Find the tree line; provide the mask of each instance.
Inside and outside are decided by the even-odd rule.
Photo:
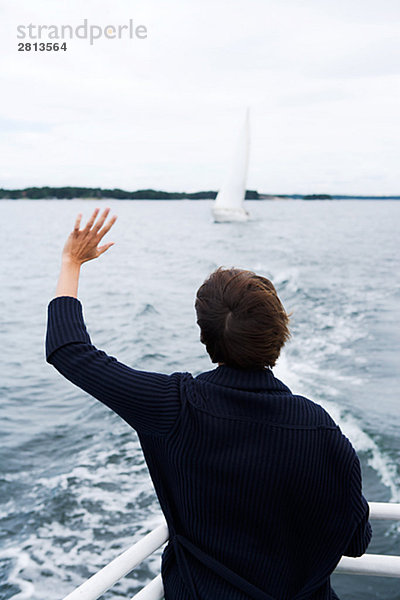
[[[215,199],[217,191],[201,191],[192,193],[178,192],[168,192],[148,189],[133,191],[128,191],[116,188],[112,189],[77,187],[46,187],[31,187],[22,189],[10,190],[0,188],[0,199],[68,199],[83,198],[90,199],[111,198],[131,200],[172,200],[189,199],[194,200],[211,199]],[[259,199],[259,195],[257,191],[251,190],[246,190],[246,199]]]

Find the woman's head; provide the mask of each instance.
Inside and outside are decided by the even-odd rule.
[[[201,331],[201,340],[205,345],[212,362],[245,369],[270,367],[274,366],[284,344],[290,335],[288,327],[289,318],[280,301],[273,285],[269,280],[250,271],[219,268],[209,276],[197,292],[195,305],[197,316],[197,322]]]

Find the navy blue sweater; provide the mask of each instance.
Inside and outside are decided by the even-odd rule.
[[[84,323],[81,303],[71,296],[52,299],[49,305],[45,357],[62,375],[112,409],[137,431],[154,486],[169,528],[170,540],[163,554],[162,571],[166,600],[324,600],[336,598],[328,579],[343,554],[354,556],[363,554],[371,538],[367,503],[362,494],[360,464],[353,447],[324,409],[306,398],[295,395],[267,369],[247,371],[222,366],[193,378],[189,373],[160,374],[134,370],[93,346]]]

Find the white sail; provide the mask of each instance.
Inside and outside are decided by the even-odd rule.
[[[248,212],[244,209],[244,201],[245,197],[249,154],[250,138],[249,115],[249,109],[247,109],[245,120],[242,126],[230,169],[224,185],[220,189],[214,203],[212,210],[214,221],[218,222],[241,221],[246,221],[249,216]]]

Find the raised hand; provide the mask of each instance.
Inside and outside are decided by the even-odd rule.
[[[62,255],[63,261],[70,262],[80,265],[90,260],[97,258],[112,246],[115,242],[109,242],[99,247],[99,243],[107,232],[111,229],[117,218],[115,215],[106,222],[110,209],[106,208],[101,215],[97,219],[100,209],[96,208],[84,228],[80,229],[82,214],[78,214],[74,227],[65,244]]]
[[[80,213],[77,217],[74,229],[69,236],[63,250],[62,257],[62,263],[56,291],[56,296],[71,296],[77,298],[80,271],[81,265],[85,262],[97,258],[112,246],[114,242],[109,242],[99,247],[99,243],[104,236],[111,228],[118,217],[114,216],[106,223],[110,208],[105,209],[102,214],[97,220],[100,209],[96,208],[86,225],[81,231],[80,227],[82,216]]]

